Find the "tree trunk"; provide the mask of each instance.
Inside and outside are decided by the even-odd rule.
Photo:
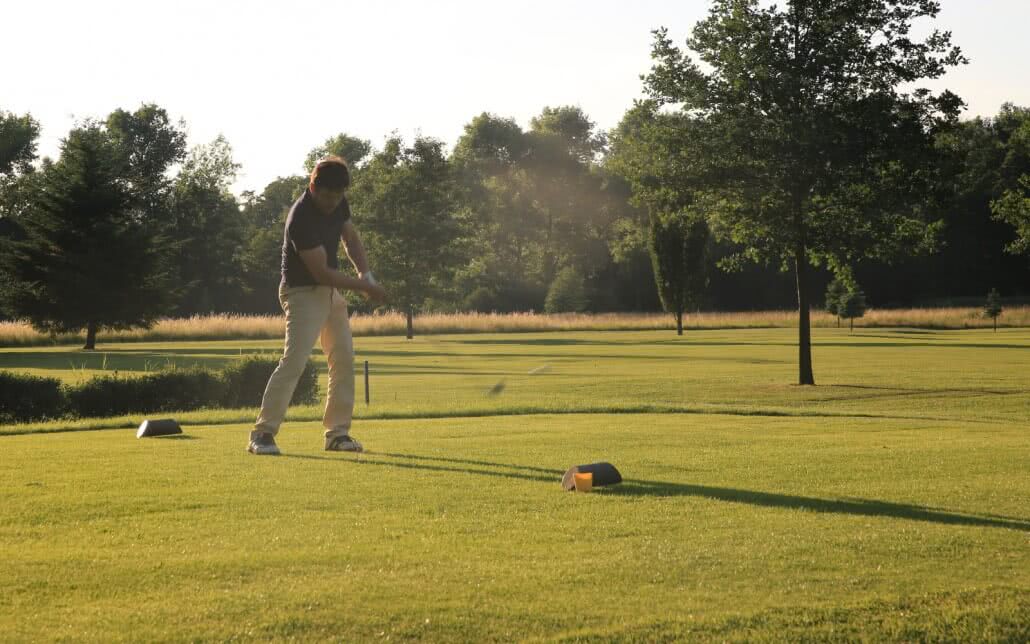
[[[994,316],[993,319],[994,331],[996,334],[997,328],[997,316]]]
[[[804,245],[800,243],[796,250],[795,262],[799,312],[799,385],[815,385],[812,368],[811,349],[810,314],[810,305],[808,297],[807,280],[807,260]]]
[[[683,334],[683,329],[682,320],[683,314],[681,310],[676,312],[677,331],[677,335],[682,336]]]
[[[410,304],[406,309],[407,339],[409,340],[413,339],[413,308]]]
[[[850,331],[853,335],[854,323],[854,318],[850,318],[849,320],[850,326]]]
[[[90,321],[87,325],[87,332],[85,345],[83,347],[84,350],[95,350],[95,344],[98,327],[96,322]]]
[[[839,315],[838,315],[836,319],[837,319],[837,328],[839,329],[841,325],[841,319]]]

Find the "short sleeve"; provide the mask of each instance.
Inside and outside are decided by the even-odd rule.
[[[294,216],[289,223],[287,229],[290,241],[294,247],[298,252],[311,249],[320,246],[321,242],[312,221],[309,218],[301,216]]]

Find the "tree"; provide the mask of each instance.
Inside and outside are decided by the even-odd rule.
[[[531,119],[531,131],[538,133],[546,133],[556,136],[563,142],[566,152],[583,164],[590,164],[606,148],[606,136],[594,132],[595,125],[581,108],[573,106],[562,106],[557,108],[545,107],[539,115]]]
[[[603,174],[595,171],[594,158],[604,148],[605,137],[594,133],[594,124],[580,108],[566,106],[557,108],[545,107],[541,114],[531,120],[531,129],[526,136],[528,149],[521,165],[528,195],[543,227],[540,252],[539,274],[543,282],[551,282],[559,269],[565,266],[575,266],[586,276],[594,276],[610,259],[606,235],[609,213],[601,199]]]
[[[184,159],[186,154],[185,124],[181,121],[177,124],[173,123],[165,110],[154,104],[144,104],[134,112],[118,109],[111,113],[106,120],[106,130],[124,166],[120,172],[129,185],[133,208],[137,211],[137,216],[162,230],[168,219],[171,184],[169,169]]]
[[[1013,253],[1030,253],[1030,174],[1020,177],[1020,188],[1006,191],[1002,197],[992,202],[991,206],[993,215],[995,219],[1009,224],[1016,230],[1017,238],[1006,249]]]
[[[1005,252],[1018,246],[1018,239],[1013,228],[1000,216],[1005,196],[1020,192],[1019,178],[1030,173],[1030,109],[1004,104],[996,115],[990,118],[976,117],[943,132],[937,138],[937,147],[942,152],[941,168],[946,206],[941,212],[943,228],[938,251],[927,260],[911,263],[900,270],[863,271],[863,282],[879,281],[878,294],[901,293],[917,291],[921,297],[981,296],[993,287],[1016,292],[1030,282],[1030,265],[1017,255]]]
[[[91,122],[71,132],[62,144],[60,160],[43,170],[35,180],[28,207],[18,221],[26,237],[20,241],[4,240],[0,263],[11,279],[10,291],[4,294],[11,311],[28,319],[37,330],[48,332],[87,331],[85,349],[94,350],[97,330],[104,327],[117,329],[150,325],[164,310],[173,293],[165,249],[150,229],[132,215],[133,197],[122,174],[124,166],[117,146],[104,126]]]
[[[788,0],[785,7],[748,0],[714,0],[709,17],[698,24],[687,44],[710,69],[706,73],[672,43],[665,29],[656,30],[652,56],[655,61],[644,87],[656,104],[673,107],[698,122],[696,146],[704,181],[697,195],[715,235],[741,245],[740,258],[794,267],[799,315],[799,384],[814,385],[811,352],[809,274],[811,266],[824,264],[835,270],[855,263],[859,258],[890,258],[930,246],[937,229],[929,220],[925,199],[934,185],[934,134],[954,124],[963,102],[949,91],[936,95],[920,87],[906,94],[898,88],[942,76],[948,67],[965,62],[959,49],[950,45],[950,34],[936,31],[920,42],[909,37],[914,20],[936,17],[940,6],[931,0]]]
[[[172,233],[175,243],[178,280],[184,291],[175,313],[185,316],[216,311],[235,311],[242,300],[243,292],[242,276],[243,270],[244,222],[238,203],[229,190],[239,166],[233,159],[231,145],[220,135],[211,144],[196,146],[190,151],[174,183],[172,195]]]
[[[551,285],[546,296],[544,309],[546,313],[577,313],[585,310],[588,303],[584,279],[574,267],[566,267],[559,271]]]
[[[6,240],[14,240],[23,239],[24,235],[17,221],[24,210],[28,202],[34,170],[33,163],[36,159],[37,142],[40,131],[39,125],[28,113],[21,116],[0,110],[0,245]],[[0,315],[7,315],[4,304],[10,297],[3,295],[11,289],[10,276],[0,271]]]
[[[36,159],[37,143],[40,131],[38,123],[28,114],[20,116],[0,110],[0,238],[11,238],[21,234],[16,219],[26,205],[26,197],[30,191],[29,180],[35,169],[33,164]]]
[[[697,305],[708,283],[708,243],[710,234],[703,211],[698,210],[698,196],[706,177],[699,166],[701,137],[698,129],[704,125],[689,115],[660,112],[655,101],[640,101],[627,113],[611,136],[611,152],[606,161],[609,167],[628,181],[632,189],[632,203],[648,212],[648,248],[654,277],[663,308],[676,317],[678,334],[682,335],[682,315],[688,306]]]
[[[841,302],[848,292],[848,288],[843,281],[838,278],[831,281],[827,288],[825,296],[825,311],[837,317],[837,327],[840,327],[841,314],[840,314]]]
[[[442,141],[418,136],[410,147],[406,147],[400,138],[388,139],[382,151],[374,155],[356,179],[350,194],[352,210],[369,252],[378,280],[384,284],[407,318],[407,338],[413,338],[413,312],[436,294],[446,290],[456,268],[464,263],[463,213],[459,212],[452,169],[444,153]]]
[[[28,114],[20,116],[0,109],[0,175],[12,175],[16,173],[26,173],[32,171],[32,163],[36,158],[37,142],[40,132],[39,123]]]
[[[1007,250],[1015,254],[1030,252],[1030,109],[1017,107],[1006,103],[995,121],[996,127],[1004,133],[1004,157],[999,168],[1001,189],[1005,191],[991,203],[992,216],[997,220],[1011,225],[1015,230],[1017,238],[1008,245]]]
[[[541,211],[534,204],[534,191],[526,166],[530,142],[522,128],[513,119],[482,113],[468,123],[451,156],[460,201],[469,213],[470,236],[469,263],[456,271],[455,282],[462,293],[479,293],[475,306],[501,311],[540,309],[544,302],[547,282],[543,274],[544,223]],[[484,300],[493,293],[492,302]]]
[[[863,317],[866,311],[866,304],[865,295],[861,290],[856,287],[851,287],[840,297],[838,305],[838,317],[848,319],[850,324],[850,330],[853,334],[854,323],[854,319]]]
[[[321,145],[315,148],[306,156],[304,166],[309,175],[318,161],[329,156],[339,156],[345,160],[353,173],[357,171],[372,151],[371,142],[342,133],[328,139]]]
[[[244,241],[240,256],[242,270],[243,294],[241,310],[251,313],[269,314],[282,312],[275,294],[280,278],[280,269],[285,220],[291,206],[307,187],[309,177],[299,175],[287,177],[278,177],[267,185],[259,195],[244,193],[242,216],[244,223]]]
[[[985,317],[990,317],[993,321],[994,331],[997,332],[997,318],[999,317],[1003,310],[1001,303],[1001,297],[997,289],[992,289],[989,293],[983,309]]]
[[[512,119],[483,113],[468,123],[451,156],[462,201],[471,216],[470,224],[474,227],[472,261],[457,272],[456,279],[461,293],[477,293],[476,305],[498,310],[539,309],[546,299],[545,292],[562,267],[572,266],[590,283],[604,282],[604,288],[586,290],[593,296],[611,299],[612,242],[626,229],[616,227],[626,208],[625,195],[619,195],[619,180],[596,162],[605,140],[582,110],[576,107],[546,108],[531,121],[531,128],[526,132]],[[492,304],[484,300],[491,292],[494,296]]]
[[[683,312],[692,305],[698,305],[707,284],[706,249],[709,236],[707,225],[703,219],[694,219],[680,214],[664,218],[656,216],[651,219],[649,246],[655,278],[663,307],[675,317],[678,336],[683,334]]]
[[[300,175],[285,177],[278,177],[266,185],[259,195],[249,191],[243,193],[243,207],[246,218],[251,225],[260,228],[283,226],[286,215],[293,204],[307,188],[309,180],[308,176]]]

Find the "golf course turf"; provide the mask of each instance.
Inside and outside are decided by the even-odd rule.
[[[374,640],[495,641],[858,640],[1028,641],[1030,629],[1030,331],[814,330],[815,387],[796,387],[796,329],[688,331],[591,332],[356,338],[356,369],[370,361],[371,405],[364,405],[360,374],[353,434],[368,451],[359,455],[322,452],[319,406],[296,408],[279,434],[282,457],[256,457],[244,452],[255,410],[186,410],[176,414],[185,435],[137,440],[133,430],[144,417],[62,420],[0,427],[0,588],[0,633],[4,641]],[[276,341],[105,344],[88,354],[67,346],[0,349],[0,368],[78,382],[97,373],[129,374],[195,364],[218,367],[245,354],[278,352]],[[561,491],[558,480],[568,466],[604,460],[616,464],[626,481],[585,495]]]

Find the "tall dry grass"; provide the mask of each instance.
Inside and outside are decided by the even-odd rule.
[[[498,314],[459,313],[455,314],[428,314],[415,317],[416,334],[537,332],[599,330],[667,330],[675,328],[672,316],[656,313],[553,314],[525,313]],[[223,314],[177,319],[161,319],[152,328],[123,331],[100,331],[97,342],[128,342],[194,340],[245,340],[274,339],[284,337],[285,325],[283,316],[253,316]],[[977,308],[953,307],[929,309],[893,309],[871,310],[855,322],[856,328],[908,327],[934,329],[992,328],[992,322]],[[683,325],[689,329],[715,329],[793,327],[797,326],[797,313],[793,311],[759,311],[755,312],[715,312],[687,314]],[[25,322],[0,322],[0,346],[9,347],[84,343],[84,334],[62,334],[53,336],[37,333]],[[400,335],[405,333],[405,317],[399,313],[354,315],[351,321],[355,336]],[[999,327],[1030,327],[1030,306],[1007,308],[998,320]],[[834,317],[823,312],[812,311],[812,324],[816,327],[834,327],[838,323]]]

